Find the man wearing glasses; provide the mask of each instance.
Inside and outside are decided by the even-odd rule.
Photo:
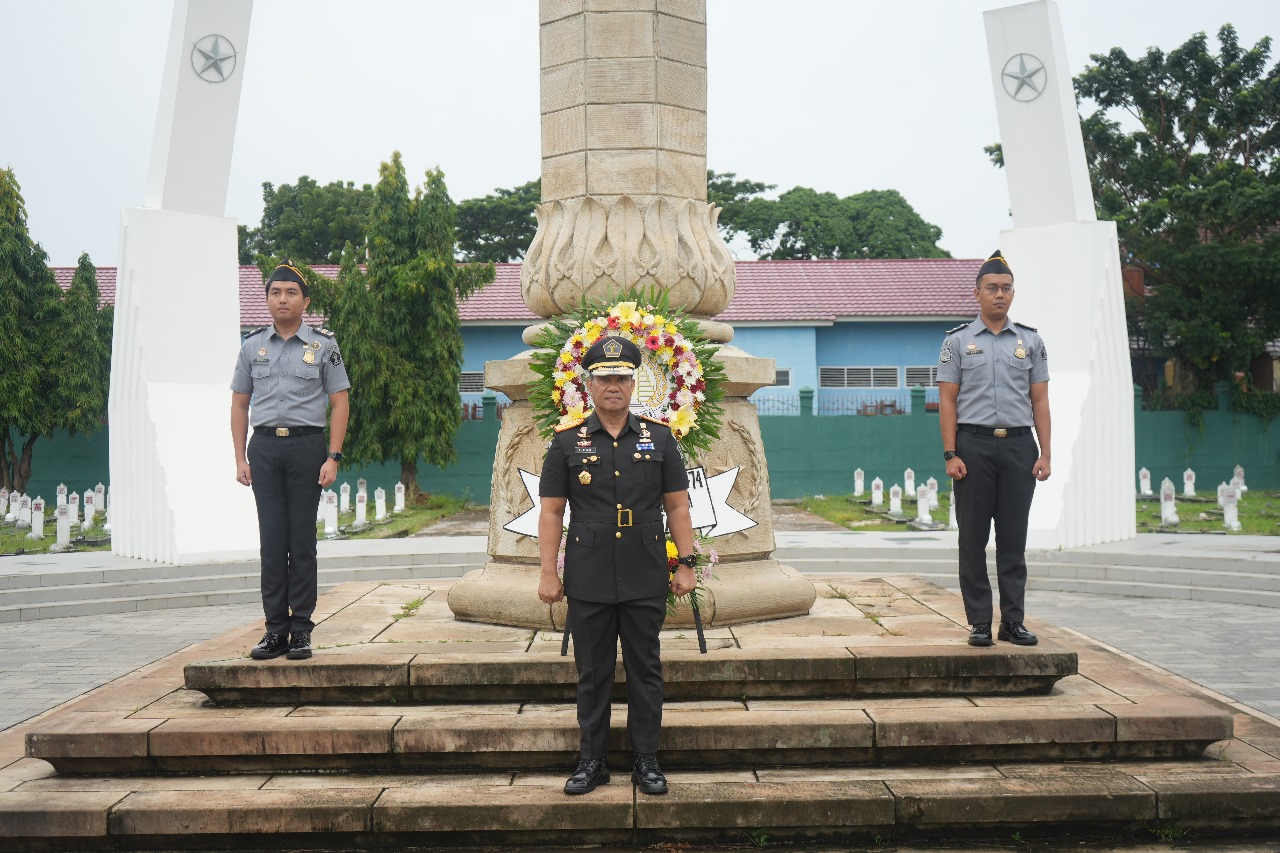
[[[976,321],[949,330],[940,352],[937,379],[940,397],[940,424],[947,475],[953,479],[959,537],[959,579],[970,630],[969,645],[992,646],[993,602],[985,555],[993,520],[996,532],[996,564],[1001,616],[998,639],[1020,645],[1036,645],[1038,638],[1024,626],[1024,595],[1027,575],[1025,551],[1029,512],[1036,482],[1050,477],[1050,418],[1047,352],[1035,328],[1009,320],[1008,314],[1014,295],[1014,276],[998,249],[979,269],[974,293],[981,311]]]

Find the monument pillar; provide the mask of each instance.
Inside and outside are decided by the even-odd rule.
[[[816,598],[811,582],[775,561],[768,472],[755,407],[745,397],[774,379],[773,360],[756,358],[728,344],[733,328],[711,319],[727,307],[734,293],[735,266],[716,225],[718,210],[706,202],[706,0],[540,0],[540,32],[543,203],[537,208],[539,227],[522,267],[522,297],[532,312],[547,319],[577,308],[584,297],[597,301],[637,286],[665,291],[672,306],[699,319],[705,338],[722,345],[717,357],[726,369],[724,416],[717,443],[689,465],[701,464],[710,478],[738,468],[726,503],[756,522],[754,527],[712,539],[722,561],[704,593],[703,618],[711,626],[805,614]],[[539,555],[537,539],[504,528],[538,501],[526,488],[523,472],[539,474],[547,441],[539,437],[527,396],[535,376],[528,351],[507,360],[486,363],[486,386],[507,394],[514,403],[505,410],[496,450],[490,502],[489,563],[450,588],[449,604],[457,618],[542,628],[563,628],[564,603],[549,607],[537,599]],[[691,614],[683,608],[667,624],[691,624]],[[524,341],[530,344],[541,325],[525,330]]]
[[[224,214],[253,0],[176,0],[143,207],[123,210],[109,401],[113,554],[174,563],[207,561],[223,556],[257,552],[257,531],[252,494],[235,482],[229,439],[230,375],[239,346],[239,303],[236,222]]]
[[[1133,495],[1135,464],[1132,378],[1115,223],[1097,221],[1057,2],[1039,1],[985,12],[988,49],[1014,227],[1001,233],[1000,247],[1011,263],[1018,290],[1013,316],[1037,327],[1047,343],[1051,376],[1052,478],[1038,486],[1030,514],[1028,545],[1043,548],[1076,547],[1133,538],[1136,534]]]

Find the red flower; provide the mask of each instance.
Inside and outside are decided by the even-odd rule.
[[[677,372],[672,372],[672,379],[673,383],[677,389],[683,388],[685,385],[685,379],[683,375]]]
[[[619,318],[615,316],[609,316],[607,320],[607,327],[611,329],[618,329],[620,324]]]
[[[672,401],[669,405],[669,411],[678,411],[681,407],[678,402]]]
[[[669,334],[664,337],[663,342],[665,346],[672,347],[674,344],[674,337]]]
[[[691,390],[696,393],[700,392],[705,390],[705,382],[703,379],[699,379],[691,386]]]
[[[656,334],[651,334],[645,340],[646,347],[653,351],[657,351],[661,346],[661,341]]]

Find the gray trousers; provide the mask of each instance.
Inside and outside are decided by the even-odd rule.
[[[287,634],[313,630],[314,625],[311,618],[317,602],[317,560],[316,519],[321,490],[317,480],[327,455],[327,440],[323,433],[298,437],[252,436],[247,449],[260,532],[261,589],[266,631]]]
[[[581,759],[603,759],[607,756],[612,693],[619,637],[622,645],[628,702],[628,733],[633,751],[637,753],[657,753],[662,716],[663,690],[659,635],[666,614],[666,600],[665,596],[613,603],[601,603],[575,599],[569,601],[572,640],[578,673],[577,712],[581,733]]]
[[[1000,598],[1001,621],[1024,622],[1024,597],[1027,572],[1025,554],[1029,512],[1036,483],[1032,470],[1039,454],[1033,434],[1000,438],[956,432],[956,453],[966,464],[967,476],[954,482],[959,546],[959,580],[969,625],[993,622],[992,592],[986,562],[986,549],[993,520],[996,534],[996,569]]]

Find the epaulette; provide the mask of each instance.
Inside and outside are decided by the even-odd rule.
[[[1032,327],[1024,323],[1014,321],[1014,325],[1016,325],[1029,331],[1038,333],[1038,330],[1034,327]]]
[[[242,333],[242,341],[247,340],[254,335],[266,330],[270,326],[261,326]]]
[[[554,428],[554,432],[559,433],[577,427],[586,422],[586,417],[582,417],[562,424],[557,424]]]
[[[320,327],[310,327],[315,333],[331,338],[335,336],[334,332],[324,327]]]
[[[637,415],[642,420],[657,424],[669,428],[669,424],[661,419],[648,415]]]
[[[966,328],[966,327],[971,324],[967,322],[946,331],[945,334],[948,335],[954,334]]]

